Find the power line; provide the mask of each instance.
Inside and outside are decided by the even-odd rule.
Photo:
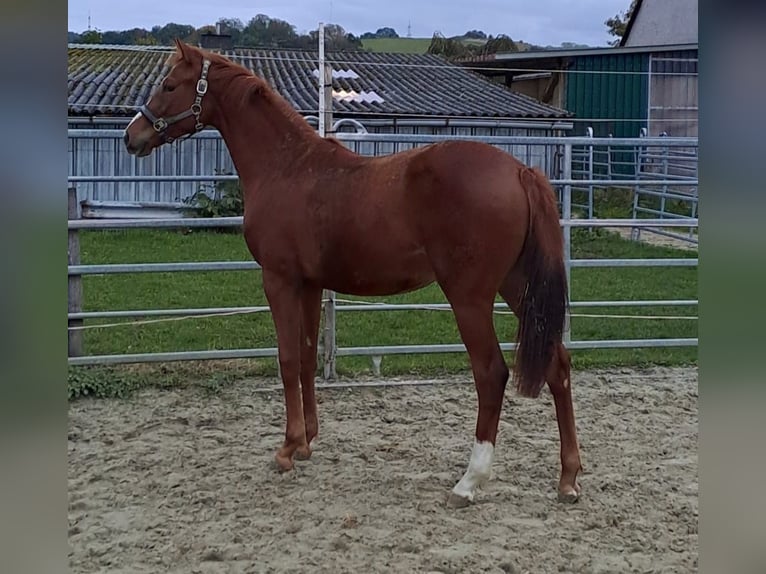
[[[511,119],[526,122],[534,122],[549,123],[553,121],[600,123],[626,123],[659,122],[663,123],[696,121],[696,118],[582,118],[574,116],[568,117],[515,117],[480,115],[446,115],[422,113],[414,113],[366,110],[346,110],[335,108],[333,113],[364,116],[387,119],[411,119],[438,120],[442,119],[457,120],[486,120],[486,121]],[[86,110],[118,110],[122,109],[135,112],[140,105],[112,104],[71,103],[72,106]],[[300,114],[316,114],[319,109],[310,109],[294,108]],[[71,118],[76,119],[77,115]]]
[[[333,52],[328,52],[327,63],[348,66],[353,65],[369,67],[412,69],[433,69],[449,71],[464,70],[479,72],[549,73],[595,75],[698,77],[698,72],[619,71],[615,70],[583,70],[567,68],[535,68],[504,66],[486,66],[470,65],[447,61],[432,64],[399,62],[378,62],[371,60],[333,57]],[[283,63],[300,63],[318,65],[318,57],[308,56],[314,50],[309,50],[248,47],[217,51],[214,51],[238,63],[246,61],[271,61]],[[170,54],[175,51],[175,47],[149,47],[114,44],[105,45],[87,44],[70,44],[69,48],[89,50],[138,51],[142,52]],[[293,57],[245,54],[237,51],[240,50],[271,52],[278,51],[301,54],[299,57]],[[375,56],[377,53],[358,52],[362,54]],[[351,52],[337,52],[347,55]]]

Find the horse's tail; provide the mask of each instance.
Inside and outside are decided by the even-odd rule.
[[[559,215],[555,193],[545,175],[539,169],[523,167],[520,173],[520,180],[528,198],[529,212],[529,224],[525,243],[520,262],[520,269],[524,276],[524,289],[519,307],[519,325],[517,333],[514,372],[514,378],[519,395],[527,397],[537,397],[545,383],[546,371],[562,338],[568,304],[568,287],[563,255],[563,236],[559,221]]]

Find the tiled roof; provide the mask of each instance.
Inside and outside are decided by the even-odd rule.
[[[382,115],[446,116],[530,119],[571,117],[568,112],[507,89],[478,74],[433,55],[389,54],[362,52],[327,53],[333,69],[334,112],[345,115],[358,113]],[[166,73],[165,62],[171,48],[131,46],[69,44],[68,53],[68,103],[70,115],[133,115],[135,108],[146,100],[154,84]],[[299,111],[308,114],[317,111],[317,52],[292,50],[239,49],[220,51],[264,78]]]

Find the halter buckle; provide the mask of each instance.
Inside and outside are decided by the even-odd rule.
[[[196,89],[198,94],[201,96],[205,95],[207,91],[208,87],[208,82],[206,79],[202,78],[198,80]]]
[[[153,122],[153,128],[156,130],[154,131],[161,132],[168,128],[168,123],[162,118],[160,118]]]

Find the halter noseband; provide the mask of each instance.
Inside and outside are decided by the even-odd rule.
[[[171,143],[174,139],[166,135],[167,128],[171,125],[176,123],[189,117],[194,117],[196,121],[195,128],[195,133],[201,130],[205,127],[199,120],[202,110],[202,100],[208,89],[208,83],[207,76],[209,68],[211,62],[206,59],[203,62],[202,72],[196,86],[196,96],[194,102],[189,109],[168,118],[157,118],[148,108],[146,104],[141,105],[138,111],[142,114],[152,123],[154,130],[158,133],[165,143]],[[185,139],[192,136],[193,132],[176,139]]]

